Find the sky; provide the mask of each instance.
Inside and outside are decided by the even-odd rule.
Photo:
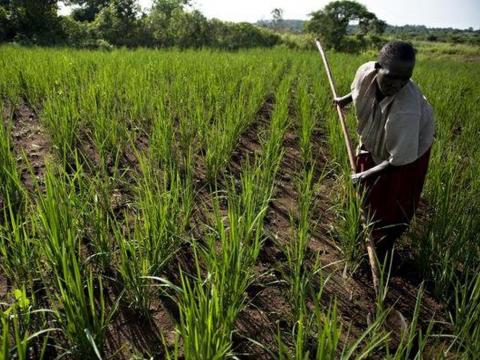
[[[358,0],[381,19],[392,25],[403,25],[407,24],[424,25],[431,27],[447,27],[480,29],[480,0]],[[284,19],[307,19],[310,12],[320,9],[330,1],[324,0],[194,0],[194,7],[199,10],[208,18],[216,18],[227,21],[243,21],[254,22],[258,20],[271,18],[270,12],[275,8],[280,8],[284,10]],[[142,7],[148,7],[152,4],[152,0],[140,0]]]

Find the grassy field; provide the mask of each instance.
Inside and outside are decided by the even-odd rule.
[[[0,47],[0,97],[0,247],[0,359],[131,359],[221,359],[225,358],[278,359],[447,358],[474,359],[480,351],[480,149],[476,146],[480,132],[479,63],[422,57],[413,76],[434,108],[437,130],[426,187],[415,224],[398,246],[406,265],[391,275],[385,263],[380,294],[374,294],[359,230],[359,210],[352,186],[343,142],[318,54],[277,49],[237,52],[120,50],[105,52]],[[366,55],[329,54],[340,92],[346,93],[357,67],[371,58]],[[409,326],[404,333],[388,331],[387,316],[393,306],[408,316]],[[355,120],[350,112],[351,131]]]

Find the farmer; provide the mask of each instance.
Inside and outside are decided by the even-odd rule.
[[[353,101],[358,122],[357,129],[360,140],[356,159],[357,173],[352,175],[352,181],[361,183],[365,193],[365,206],[369,219],[372,223],[372,237],[375,243],[378,256],[381,261],[393,248],[394,243],[408,227],[417,207],[424,183],[429,161],[430,151],[434,137],[434,122],[432,114],[432,108],[417,86],[411,79],[415,64],[415,51],[411,44],[400,41],[393,41],[386,44],[381,50],[377,62],[373,61],[363,64],[358,69],[351,87],[352,93],[334,100],[342,109]]]

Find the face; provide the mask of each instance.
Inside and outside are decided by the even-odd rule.
[[[410,62],[398,61],[392,61],[391,63],[383,65],[380,63],[376,63],[377,69],[377,83],[379,88],[383,95],[387,96],[391,96],[395,94],[408,83],[413,72],[414,63]]]

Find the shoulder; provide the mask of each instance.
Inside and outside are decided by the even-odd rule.
[[[358,77],[358,75],[366,76],[374,72],[375,70],[375,61],[369,61],[359,66],[356,73]]]
[[[357,71],[361,71],[359,70],[366,71],[371,71],[375,70],[375,61],[369,61],[365,63],[361,65],[360,65]]]
[[[357,70],[355,76],[355,77],[352,83],[351,88],[354,92],[356,90],[358,91],[362,85],[363,84],[375,74],[375,63],[374,61],[370,61],[361,65]]]
[[[425,99],[423,95],[417,85],[413,80],[410,80],[399,92],[396,96],[393,104],[392,105],[392,113],[408,113],[411,115],[417,114],[415,115],[421,116],[424,107]]]

